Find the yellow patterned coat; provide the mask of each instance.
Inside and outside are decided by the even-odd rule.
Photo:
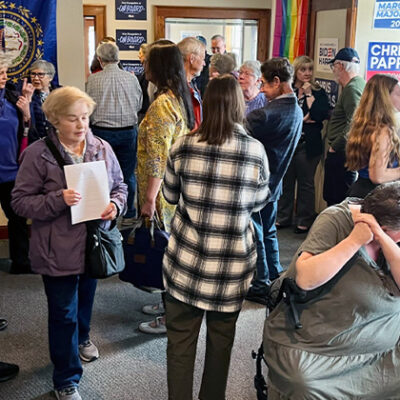
[[[150,106],[146,114],[139,127],[137,158],[138,162],[137,169],[137,177],[139,209],[145,203],[145,199],[148,182],[148,178],[153,177],[163,179],[166,168],[167,158],[172,145],[178,137],[189,132],[185,118],[185,114],[183,106],[174,95],[171,90],[158,96]],[[167,232],[170,232],[170,224],[175,211],[175,206],[168,203],[164,198],[161,189],[157,195],[156,204],[156,210]]]

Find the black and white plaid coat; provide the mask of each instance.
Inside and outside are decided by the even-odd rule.
[[[252,224],[250,218],[252,213],[263,208],[267,201],[269,172],[268,162],[264,147],[259,141],[247,135],[242,126],[236,125],[232,139],[220,146],[211,145],[198,141],[199,134],[186,135],[177,139],[170,152],[163,184],[163,193],[167,201],[178,206],[172,222],[171,235],[163,263],[164,283],[169,294],[181,301],[205,310],[224,312],[234,312],[240,309],[252,278],[256,259],[256,248]]]

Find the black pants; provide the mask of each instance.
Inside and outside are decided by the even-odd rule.
[[[370,179],[366,178],[359,177],[356,182],[352,185],[349,192],[349,196],[352,197],[365,198],[367,194],[371,192],[372,190],[378,186],[378,184],[376,184],[372,183]]]
[[[0,204],[8,220],[9,251],[12,263],[11,270],[16,273],[26,272],[30,272],[30,263],[28,255],[29,249],[29,241],[28,228],[26,223],[26,219],[15,214],[11,207],[11,193],[15,183],[13,180],[12,182],[0,183]]]
[[[334,153],[328,152],[325,162],[325,173],[323,193],[324,200],[328,203],[329,206],[342,202],[348,194],[349,189],[356,179],[356,172],[350,171],[345,167],[345,155],[342,153]]]

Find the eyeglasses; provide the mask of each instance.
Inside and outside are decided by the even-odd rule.
[[[341,64],[340,62],[333,62],[335,63],[331,63],[330,66],[331,70],[333,70],[336,65]]]
[[[39,79],[43,79],[47,74],[43,72],[31,72],[30,75],[32,77],[38,77]]]
[[[256,76],[252,73],[247,71],[239,71],[239,75],[240,77],[242,75],[247,77],[252,76]]]

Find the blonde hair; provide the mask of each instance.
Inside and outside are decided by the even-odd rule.
[[[357,108],[354,113],[351,128],[348,135],[348,139],[346,149],[346,156],[347,160],[346,165],[350,170],[358,170],[368,166],[375,135],[385,128],[389,134],[390,148],[388,156],[400,159],[400,140],[395,129],[396,119],[395,121],[394,107],[390,95],[395,86],[399,83],[397,79],[389,75],[377,74],[372,77],[367,83]],[[377,145],[375,151],[379,150]]]
[[[294,71],[293,86],[295,85],[297,78],[297,72],[303,67],[307,66],[311,66],[313,69],[313,74],[310,82],[313,90],[319,90],[321,89],[319,85],[315,82],[314,77],[314,65],[313,61],[310,57],[303,55],[295,58],[292,65],[293,65]]]
[[[51,92],[45,101],[42,106],[43,111],[48,119],[53,125],[58,123],[59,116],[66,116],[69,110],[72,105],[79,101],[83,101],[87,106],[89,111],[89,115],[92,113],[95,105],[96,104],[93,99],[84,92],[79,89],[75,87],[70,86],[66,86],[61,88],[56,89]]]

